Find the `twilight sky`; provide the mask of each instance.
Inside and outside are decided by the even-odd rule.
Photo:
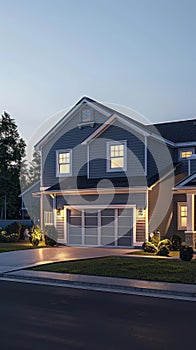
[[[152,122],[191,118],[196,117],[196,0],[190,0],[48,0],[0,0],[0,112],[7,111],[15,119],[23,138],[28,141],[39,126],[48,120],[50,116],[74,104],[83,96],[91,97],[101,102],[114,103],[130,107],[141,113]]]

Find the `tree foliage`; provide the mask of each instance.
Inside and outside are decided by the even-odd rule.
[[[20,193],[20,169],[25,152],[25,144],[24,140],[20,136],[15,121],[6,111],[1,115],[0,124],[0,210],[1,218],[15,218],[19,217],[19,213],[21,205],[21,199],[18,197]]]
[[[40,179],[40,152],[34,150],[33,154],[33,158],[31,162],[30,161],[29,174],[29,178],[30,184],[34,183]]]

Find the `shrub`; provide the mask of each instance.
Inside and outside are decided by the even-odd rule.
[[[6,227],[6,230],[9,235],[10,234],[17,234],[18,239],[17,240],[21,239],[20,238],[22,226],[23,225],[19,222],[14,222],[10,224]]]
[[[142,247],[144,251],[144,252],[153,253],[157,253],[158,251],[157,247],[151,242],[144,242],[142,246]]]
[[[182,246],[180,249],[180,259],[184,261],[190,261],[192,259],[193,255],[193,251],[192,247],[188,246],[184,245],[186,246]]]
[[[57,235],[58,233],[55,227],[53,226],[45,226],[44,233],[45,242],[46,246],[55,246],[57,243]]]
[[[156,233],[155,231],[153,237],[150,238],[150,242],[156,246],[158,246],[160,239],[160,233],[158,230]]]
[[[168,256],[170,251],[168,247],[169,246],[163,245],[162,244],[159,248],[158,252],[157,253],[158,256]]]
[[[158,248],[160,251],[161,247],[165,247],[164,246],[168,248],[170,251],[172,247],[172,242],[168,239],[167,238],[162,240],[161,240],[158,245]]]
[[[175,251],[179,251],[182,245],[182,239],[179,235],[175,234],[174,234],[171,239],[172,245],[172,250]]]
[[[30,239],[29,239],[33,246],[38,246],[39,243],[42,238],[42,233],[41,228],[37,225],[35,225],[31,227],[30,230]]]
[[[0,242],[2,243],[17,242],[18,240],[18,234],[16,233],[9,234],[5,231],[1,231],[0,236]]]

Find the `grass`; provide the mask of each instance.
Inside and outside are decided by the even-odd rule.
[[[106,257],[72,261],[42,265],[31,269],[34,270],[78,274],[101,276],[106,276],[122,278],[126,278],[144,280],[170,282],[187,283],[196,284],[196,259],[189,262],[184,262],[179,260],[152,258],[117,257],[113,256],[114,257]]]
[[[2,243],[0,243],[0,253],[13,251],[20,250],[31,249],[35,249],[30,242],[22,241],[17,241],[19,242]],[[37,248],[45,247],[45,243],[41,241],[36,249]]]
[[[145,252],[142,250],[137,250],[139,251],[135,251],[127,254],[129,255],[133,255],[148,256],[156,256],[156,254],[152,253]],[[168,258],[179,258],[179,251],[170,251]]]

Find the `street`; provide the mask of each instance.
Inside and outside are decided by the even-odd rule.
[[[0,281],[0,344],[1,350],[13,349],[28,350],[32,349],[37,350],[63,349],[70,350],[122,350],[126,349],[141,350],[154,350],[195,348],[196,306],[195,302],[180,301],[103,292],[89,291],[80,289],[66,288],[20,283]]]

